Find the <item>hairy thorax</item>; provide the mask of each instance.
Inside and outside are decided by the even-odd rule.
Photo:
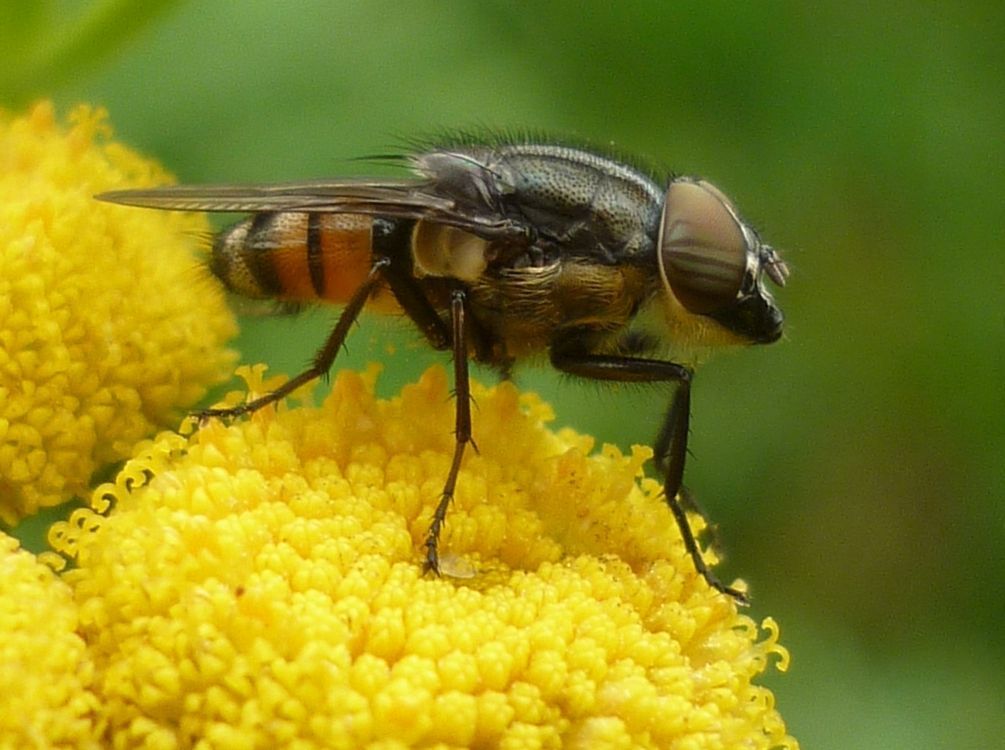
[[[473,316],[485,329],[503,342],[507,357],[517,358],[542,352],[564,336],[590,333],[602,336],[623,330],[649,294],[646,276],[640,269],[630,266],[609,266],[565,260],[546,265],[504,269],[483,276],[471,285],[471,308]]]

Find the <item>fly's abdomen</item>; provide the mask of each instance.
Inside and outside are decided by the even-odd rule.
[[[220,233],[213,246],[210,268],[230,291],[245,297],[296,302],[324,301],[343,304],[365,279],[372,265],[372,218],[365,216],[348,214],[275,212],[258,214],[236,224]]]

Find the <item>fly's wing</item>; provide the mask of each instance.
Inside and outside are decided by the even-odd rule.
[[[99,200],[125,205],[168,210],[222,212],[309,212],[357,214],[421,220],[460,228],[487,239],[516,239],[528,237],[528,228],[521,223],[480,206],[474,206],[436,192],[431,182],[420,180],[360,180],[342,179],[266,185],[239,185],[173,186],[105,192],[95,196]]]

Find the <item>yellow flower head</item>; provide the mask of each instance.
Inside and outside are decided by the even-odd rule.
[[[97,747],[97,697],[93,692],[94,666],[84,641],[77,633],[77,610],[69,586],[31,554],[19,549],[16,539],[0,533],[0,697],[0,748]]]
[[[115,482],[97,489],[89,509],[52,528],[53,543],[76,558],[76,567],[64,574],[76,597],[109,735],[117,746],[188,747],[203,739],[208,747],[754,748],[794,747],[767,689],[751,684],[775,653],[788,662],[773,622],[765,620],[768,636],[696,574],[654,480],[641,479],[647,448],[625,457],[609,445],[593,456],[591,438],[546,428],[550,407],[506,383],[490,390],[474,385],[476,452],[466,458],[441,542],[443,577],[422,574],[422,545],[453,454],[453,410],[444,371],[435,367],[391,401],[374,399],[376,372],[340,373],[323,407],[267,408],[231,425],[211,421],[190,437],[163,433],[128,463]],[[266,390],[258,370],[244,372],[254,393]]]
[[[103,112],[80,106],[71,116],[69,130],[56,124],[51,104],[42,103],[23,118],[11,119],[0,112],[0,520],[9,524],[43,506],[54,505],[85,491],[93,471],[126,457],[136,441],[167,425],[179,410],[191,405],[228,372],[232,358],[220,345],[236,331],[218,290],[191,254],[192,235],[208,230],[203,217],[127,210],[92,200],[95,193],[108,189],[166,182],[168,176],[154,163],[111,141]]]

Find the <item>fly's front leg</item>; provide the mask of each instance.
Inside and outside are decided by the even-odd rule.
[[[687,451],[687,442],[689,429],[691,370],[675,363],[641,358],[553,350],[551,357],[553,365],[558,369],[571,374],[594,379],[624,382],[668,382],[676,384],[669,408],[656,442],[654,451],[657,466],[664,477],[664,497],[679,529],[686,549],[697,571],[711,587],[734,598],[740,604],[750,604],[747,596],[742,592],[722,583],[707,566],[690,525],[680,496]]]
[[[654,457],[657,468],[665,482],[665,493],[667,497],[674,497],[676,502],[683,510],[685,514],[692,513],[699,515],[706,523],[712,548],[718,547],[718,535],[706,512],[687,488],[682,484],[684,464],[687,451],[687,440],[689,433],[689,406],[678,401],[675,394],[654,446]],[[671,487],[678,487],[676,492],[670,493]]]
[[[366,279],[352,295],[342,312],[334,328],[323,346],[315,355],[310,367],[275,390],[251,401],[230,408],[212,408],[195,413],[200,420],[212,417],[231,418],[254,412],[287,396],[301,386],[325,375],[329,372],[339,351],[370,296],[380,283],[384,271],[390,263],[388,259],[381,257],[375,260]]]
[[[466,291],[456,288],[451,294],[452,348],[453,355],[455,398],[455,446],[452,461],[440,500],[434,512],[425,543],[426,549],[425,570],[439,574],[438,542],[449,505],[453,498],[464,452],[468,443],[473,443],[471,434],[470,387],[468,371],[466,316]]]

